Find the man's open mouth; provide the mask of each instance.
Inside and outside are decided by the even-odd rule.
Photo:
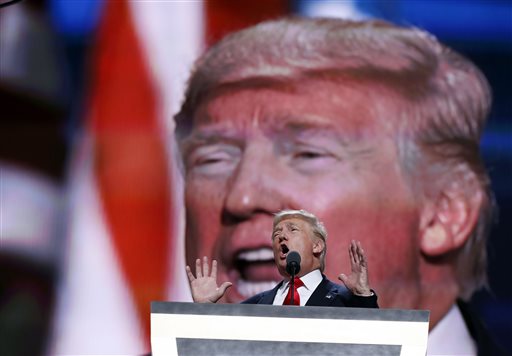
[[[243,297],[247,298],[264,291],[273,288],[277,282],[278,275],[275,265],[273,251],[269,247],[257,248],[259,249],[242,250],[237,253],[234,262],[234,267],[238,272],[239,278],[236,284],[238,291]]]
[[[280,245],[281,253],[282,255],[286,256],[289,251],[289,249],[287,245],[283,243]]]

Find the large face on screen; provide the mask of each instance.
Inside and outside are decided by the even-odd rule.
[[[417,245],[418,211],[414,197],[409,189],[399,165],[391,122],[396,116],[393,103],[371,91],[324,81],[303,81],[298,85],[285,88],[248,88],[224,93],[204,102],[197,108],[193,132],[183,142],[186,171],[186,246],[187,264],[193,265],[196,258],[205,255],[218,260],[220,282],[228,280],[234,284],[224,297],[226,302],[238,302],[271,287],[282,278],[275,266],[271,240],[273,214],[282,209],[304,209],[313,213],[325,224],[328,232],[325,275],[334,281],[340,273],[351,273],[347,249],[352,239],[360,240],[368,256],[371,286],[378,291],[381,306],[413,307],[418,297],[417,284],[419,254]]]

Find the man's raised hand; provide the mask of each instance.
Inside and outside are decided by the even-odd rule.
[[[226,291],[233,284],[230,282],[225,282],[219,287],[217,284],[217,260],[212,260],[211,274],[209,270],[208,258],[204,255],[202,263],[200,259],[196,259],[196,276],[192,273],[191,269],[187,264],[186,270],[194,302],[203,303],[215,303],[224,295]]]
[[[342,273],[338,277],[353,294],[361,296],[371,296],[372,294],[368,280],[368,268],[365,254],[359,241],[352,241],[349,247],[349,255],[351,266],[351,274],[348,276]]]

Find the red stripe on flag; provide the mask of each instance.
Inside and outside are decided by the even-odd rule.
[[[95,172],[105,216],[121,268],[131,290],[145,334],[145,340],[149,340],[150,300],[164,300],[169,272],[169,234],[171,230],[170,183],[165,145],[162,141],[156,105],[157,99],[131,17],[128,4],[125,0],[107,1],[103,21],[98,34],[91,98],[90,128],[95,138]]]

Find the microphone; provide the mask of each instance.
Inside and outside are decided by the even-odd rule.
[[[299,253],[295,251],[291,251],[287,254],[286,261],[286,272],[293,277],[300,272],[300,269],[301,257]]]

